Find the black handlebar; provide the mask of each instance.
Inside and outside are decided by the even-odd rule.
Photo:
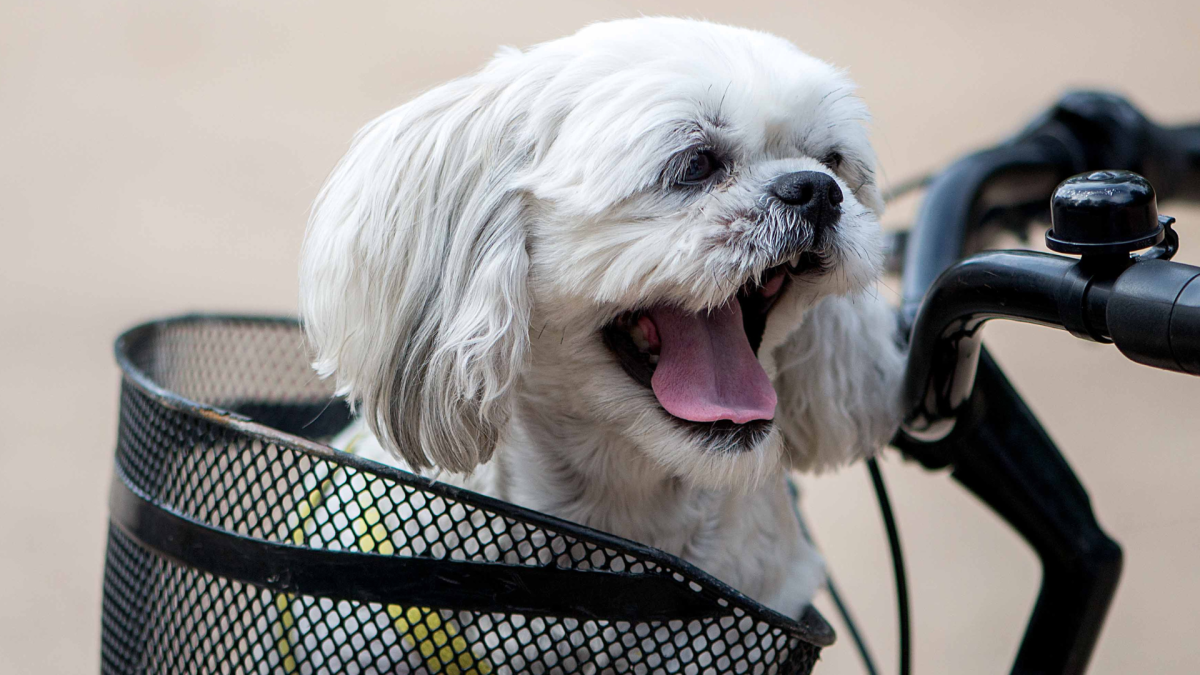
[[[1056,293],[1076,261],[1059,256],[1021,251],[997,251],[976,255],[951,267],[932,286],[911,334],[904,395],[909,406],[902,430],[912,439],[924,442],[940,441],[950,435],[960,412],[972,394],[981,348],[982,327],[988,320],[1002,317],[1041,325],[1063,327]]]
[[[1122,560],[1120,548],[1098,527],[1086,493],[1059,452],[981,345],[982,326],[991,319],[1006,318],[1064,329],[1090,340],[1113,343],[1128,357],[1143,364],[1200,375],[1200,268],[1149,257],[1173,253],[1171,244],[1115,267],[1116,259],[1073,259],[1058,255],[1023,251],[997,251],[978,254],[957,264],[938,278],[920,311],[912,333],[904,393],[910,410],[895,445],[931,468],[953,465],[955,478],[990,505],[1033,545],[1043,563],[1043,585],[1012,673],[1083,673],[1119,579]]]
[[[1107,329],[1111,339],[1126,357],[1137,362],[1164,369],[1200,375],[1200,280],[1200,267],[1155,260],[1132,266],[1108,288],[1100,287],[1108,297],[1096,302],[1106,304]]]
[[[1025,221],[1049,209],[1053,187],[1070,175],[1106,169],[1125,169],[1145,175],[1158,189],[1158,197],[1200,200],[1200,126],[1171,129],[1156,126],[1124,99],[1101,92],[1070,93],[1012,140],[958,161],[932,181],[907,242],[900,320],[911,333],[905,385],[908,415],[893,444],[929,468],[953,467],[953,476],[1011,524],[1036,549],[1043,566],[1043,584],[1011,672],[1015,674],[1084,673],[1118,581],[1122,564],[1121,549],[1097,524],[1086,492],[1047,434],[980,343],[980,329],[991,318],[1007,318],[1063,328],[1084,339],[1114,343],[1130,359],[1153,366],[1200,375],[1200,268],[1168,262],[1178,243],[1168,221],[1158,219],[1153,196],[1125,204],[1126,211],[1082,223],[1087,227],[1056,227],[1047,241],[1056,250],[1083,254],[1082,259],[1030,252],[990,252],[958,262],[981,247],[985,226],[994,221]],[[1126,180],[1105,174],[1085,175],[1080,181]],[[1128,252],[1152,244],[1156,247],[1136,258]],[[1063,203],[1065,214],[1077,205]]]
[[[1107,169],[1125,169],[1146,176],[1155,187],[1160,200],[1176,198],[1200,201],[1200,125],[1176,128],[1159,127],[1123,98],[1100,92],[1072,92],[1012,139],[998,146],[964,157],[942,172],[929,187],[907,241],[902,296],[902,320],[911,327],[922,300],[940,274],[977,248],[972,241],[980,226],[999,213],[1015,211],[1029,217],[1045,211],[1054,186],[1072,174]]]
[[[994,148],[975,153],[957,161],[934,179],[925,196],[907,240],[903,279],[901,315],[906,326],[911,326],[922,303],[938,276],[976,247],[968,243],[985,212],[997,206],[986,201],[985,185],[1005,182],[1022,187],[1025,193],[1005,203],[1025,203],[1045,195],[1061,180],[1076,171],[1077,157],[1065,128],[1058,124],[1049,124],[1045,133],[1018,139]]]
[[[912,331],[904,400],[911,402],[903,431],[914,440],[930,442],[947,438],[972,392],[981,346],[981,328],[990,319],[1005,318],[1068,330],[1084,338],[1114,343],[1129,359],[1159,368],[1200,375],[1200,267],[1151,259],[1130,265],[1113,278],[1095,275],[1082,261],[1051,254],[1022,251],[997,251],[979,254],[955,265],[936,281]]]

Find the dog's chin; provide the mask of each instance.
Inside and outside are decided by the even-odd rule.
[[[655,461],[667,467],[672,474],[696,487],[734,491],[743,493],[753,491],[779,473],[784,457],[782,435],[775,425],[768,422],[754,437],[752,441],[740,442],[736,451],[728,451],[728,441],[722,437],[705,438],[689,430],[680,435],[669,435],[645,448]]]

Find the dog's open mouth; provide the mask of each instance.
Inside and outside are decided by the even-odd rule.
[[[733,432],[746,438],[762,436],[769,428],[775,412],[776,393],[769,377],[756,359],[769,313],[792,276],[824,267],[824,261],[818,254],[806,253],[764,272],[759,283],[749,282],[719,307],[707,312],[687,313],[666,305],[622,313],[602,330],[602,339],[631,378],[652,390],[662,408],[672,416],[705,432]]]

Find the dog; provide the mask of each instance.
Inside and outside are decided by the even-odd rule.
[[[802,533],[789,488],[788,472],[830,470],[876,452],[898,427],[902,355],[893,311],[873,291],[882,261],[879,215],[882,209],[864,104],[844,73],[767,33],[686,19],[642,18],[593,24],[568,37],[520,50],[503,49],[479,72],[442,84],[372,121],[360,131],[317,197],[302,249],[300,310],[319,376],[335,378],[338,392],[357,406],[362,454],[664,550],[681,557],[788,617],[798,617],[825,579],[823,559]]]

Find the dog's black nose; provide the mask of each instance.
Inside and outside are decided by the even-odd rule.
[[[802,171],[782,175],[775,179],[770,186],[771,193],[784,203],[798,209],[803,219],[813,228],[820,229],[832,226],[838,221],[841,212],[840,205],[843,200],[841,189],[833,178],[827,174],[816,171]]]

